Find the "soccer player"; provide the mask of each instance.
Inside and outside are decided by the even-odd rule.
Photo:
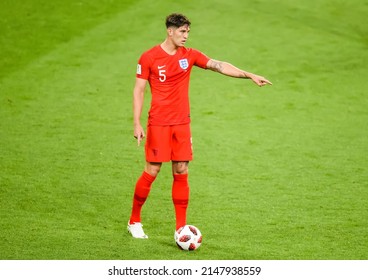
[[[173,177],[172,190],[172,200],[175,208],[176,230],[186,224],[186,215],[189,198],[188,169],[188,164],[192,159],[192,146],[190,126],[190,111],[188,91],[190,74],[193,66],[211,70],[231,77],[249,79],[259,86],[263,86],[272,83],[263,77],[240,69],[229,63],[210,58],[196,49],[183,47],[189,38],[190,22],[187,17],[181,14],[174,13],[166,17],[167,38],[161,44],[157,45],[143,53],[138,61],[135,84],[133,94],[134,135],[139,145],[146,136],[145,151],[146,162],[144,170],[135,185],[132,210],[127,229],[134,238],[149,238],[143,231],[141,220],[141,210],[149,194],[151,187],[159,172],[163,162],[172,162],[172,173]],[[147,82],[149,83],[152,96],[148,119],[146,135],[140,121]]]

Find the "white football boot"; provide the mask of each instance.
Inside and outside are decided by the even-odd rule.
[[[137,238],[143,239],[147,239],[148,237],[144,232],[142,227],[144,226],[142,224],[138,222],[131,224],[130,225],[128,221],[128,227],[127,225],[128,232],[130,232],[132,236],[132,237]]]

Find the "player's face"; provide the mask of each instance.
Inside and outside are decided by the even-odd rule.
[[[190,28],[188,25],[184,25],[184,26],[177,28],[172,29],[171,35],[172,35],[171,37],[175,45],[179,47],[180,46],[184,46],[189,36]]]

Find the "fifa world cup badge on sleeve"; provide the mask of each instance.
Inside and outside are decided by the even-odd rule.
[[[137,64],[137,74],[141,75],[142,74],[141,71],[141,65],[139,64]]]

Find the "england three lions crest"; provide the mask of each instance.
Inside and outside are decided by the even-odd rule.
[[[186,59],[181,59],[180,61],[179,59],[179,64],[182,69],[186,70],[189,66],[188,60]]]

